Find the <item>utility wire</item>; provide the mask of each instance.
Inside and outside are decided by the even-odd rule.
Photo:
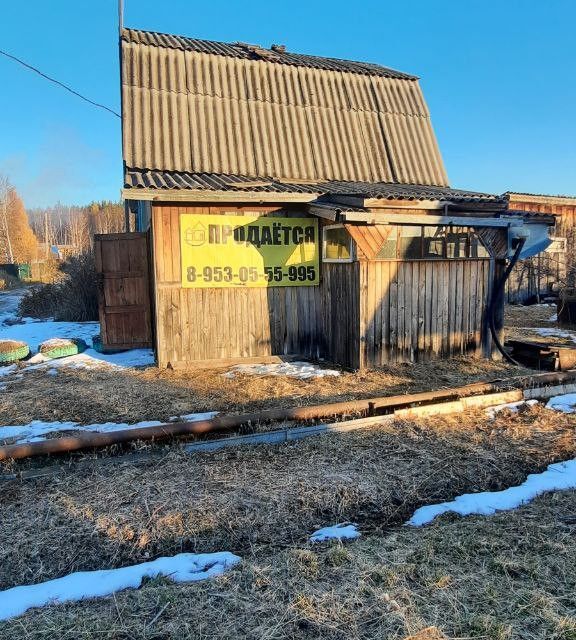
[[[120,114],[105,105],[95,102],[76,91],[67,85],[47,75],[38,69],[13,55],[10,54],[0,49],[0,54],[12,60],[33,71],[48,80],[52,82],[94,106],[101,108],[120,118],[121,118]]]

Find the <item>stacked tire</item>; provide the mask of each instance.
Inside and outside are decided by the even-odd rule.
[[[24,359],[31,353],[28,345],[22,341],[6,339],[2,339],[0,342],[0,366],[2,366],[14,363]]]
[[[87,345],[82,339],[54,338],[45,341],[39,345],[39,353],[49,359],[55,359],[67,357],[79,354],[87,349]]]

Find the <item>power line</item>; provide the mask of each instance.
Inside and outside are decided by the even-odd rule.
[[[0,49],[0,54],[16,62],[38,74],[44,78],[52,82],[94,106],[101,108],[120,118],[121,118],[120,114],[105,105],[98,103],[86,97],[60,81],[47,75],[35,67],[16,57]]]

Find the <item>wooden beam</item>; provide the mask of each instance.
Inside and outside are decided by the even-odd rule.
[[[516,220],[515,218],[493,218],[470,216],[434,215],[423,215],[404,213],[390,213],[370,210],[366,212],[342,212],[340,215],[343,222],[352,222],[372,224],[440,225],[450,226],[493,227],[506,228],[513,225]]]
[[[409,200],[399,199],[367,198],[361,195],[355,196],[351,196],[332,194],[330,197],[331,203],[340,204],[347,206],[359,207],[382,208],[416,209],[435,210],[441,210],[446,205],[451,203],[438,200]]]
[[[161,202],[184,202],[192,204],[197,203],[273,203],[281,203],[292,202],[297,203],[310,202],[317,198],[320,193],[286,193],[239,191],[180,190],[162,189],[128,188],[122,190],[122,197],[126,200],[133,200]]]

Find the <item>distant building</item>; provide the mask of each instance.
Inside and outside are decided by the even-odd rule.
[[[538,212],[555,216],[555,224],[551,245],[543,252],[519,263],[515,268],[507,284],[507,299],[511,302],[532,302],[556,295],[559,289],[576,286],[576,196],[558,196],[512,192],[506,192],[505,196],[510,210],[520,210]]]

